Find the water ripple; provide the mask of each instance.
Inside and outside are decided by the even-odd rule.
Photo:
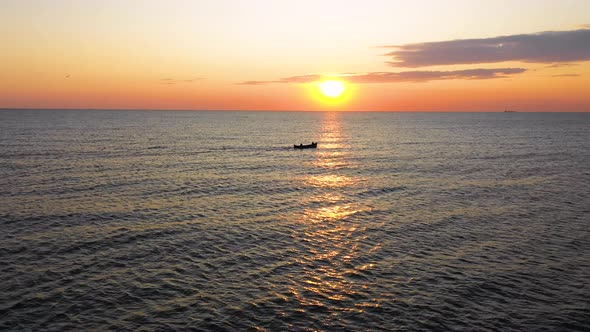
[[[508,120],[501,114],[249,113],[173,112],[0,111],[0,278],[0,330],[350,330],[581,331],[590,329],[590,316],[587,287],[590,276],[589,194],[590,118],[579,114],[518,114]],[[318,141],[318,150],[293,151],[292,143]]]

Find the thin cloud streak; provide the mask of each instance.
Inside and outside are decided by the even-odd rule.
[[[554,63],[556,64],[549,65],[544,68],[557,68],[566,67],[577,66],[580,64],[572,63]]]
[[[579,77],[582,75],[576,74],[561,74],[557,75],[552,75],[552,77]]]
[[[394,58],[388,64],[397,67],[408,67],[413,68],[429,66],[492,63],[508,61],[518,61],[530,63],[554,63],[584,61],[590,61],[590,28],[570,31],[556,31],[495,37],[491,38],[456,40],[408,44],[395,46],[386,46],[395,50],[384,55]]]
[[[179,83],[191,83],[200,80],[205,79],[202,77],[194,77],[196,78],[185,79],[165,78],[161,78],[159,81],[160,84],[173,85]]]
[[[517,74],[523,73],[527,69],[519,68],[501,68],[485,69],[480,68],[476,69],[472,69],[448,71],[417,71],[393,72],[346,73],[333,75],[324,75],[314,74],[288,77],[277,80],[261,81],[245,81],[237,84],[244,85],[259,85],[281,83],[308,83],[318,81],[324,79],[342,79],[348,82],[357,84],[380,83],[396,83],[405,82],[420,83],[438,80],[453,80],[457,79],[474,80],[504,78]]]

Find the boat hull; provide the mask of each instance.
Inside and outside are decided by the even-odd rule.
[[[314,143],[306,145],[301,144],[299,145],[294,145],[294,149],[304,149],[317,148],[317,142],[314,142]]]

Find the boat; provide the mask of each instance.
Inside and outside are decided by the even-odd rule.
[[[302,144],[298,145],[294,145],[294,149],[302,149],[317,148],[317,142],[313,142],[310,144],[304,145]]]

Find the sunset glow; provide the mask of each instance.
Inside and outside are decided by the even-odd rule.
[[[456,0],[450,5],[444,1],[425,0],[411,3],[396,1],[369,0],[359,4],[336,1],[203,1],[75,1],[57,0],[21,1],[3,1],[0,13],[0,36],[3,41],[0,84],[0,108],[85,108],[227,110],[322,110],[326,109],[388,111],[502,111],[506,106],[519,111],[590,111],[590,97],[586,87],[590,85],[590,25],[587,14],[590,10],[590,1],[568,0],[556,6],[554,1],[488,1],[484,3]],[[307,86],[311,84],[318,91],[309,93]]]
[[[2,292],[0,327],[8,331],[248,331],[590,331],[588,288],[590,265],[590,0],[296,0],[0,0],[0,244]]]

